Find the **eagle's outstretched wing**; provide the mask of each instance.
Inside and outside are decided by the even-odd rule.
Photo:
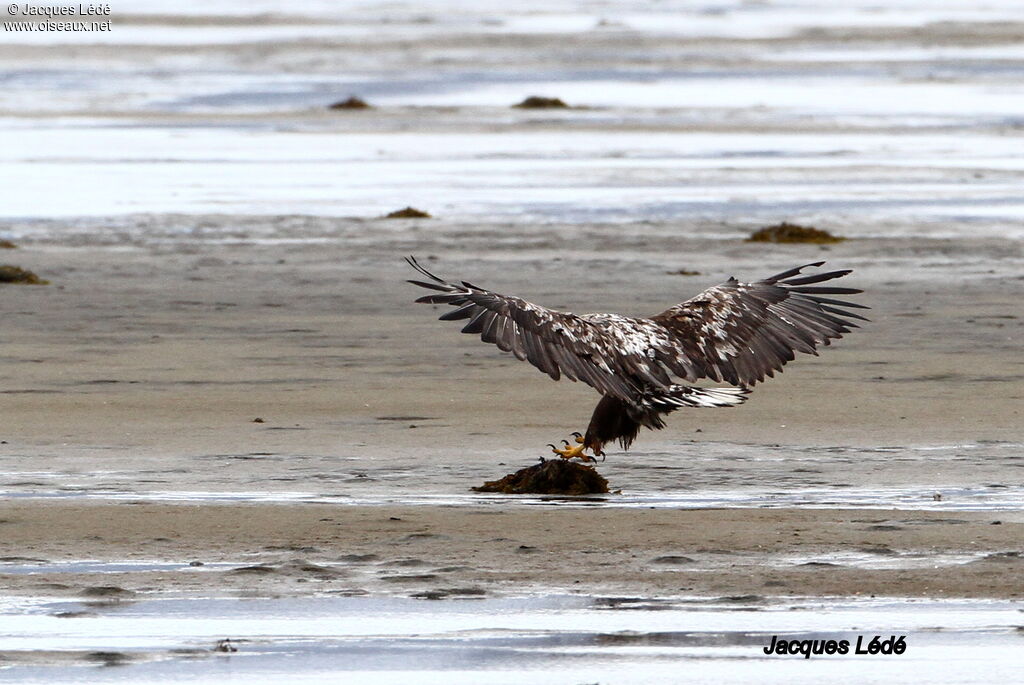
[[[415,300],[420,303],[447,304],[456,308],[441,315],[440,320],[469,320],[461,332],[480,335],[481,339],[526,360],[556,380],[561,376],[587,383],[603,394],[640,405],[653,388],[668,390],[674,385],[670,374],[693,381],[704,377],[746,387],[769,377],[799,352],[816,353],[817,345],[826,345],[857,325],[848,319],[867,319],[846,309],[867,307],[854,303],[821,296],[860,293],[858,289],[810,285],[848,275],[849,270],[797,277],[807,266],[820,266],[823,262],[802,266],[751,284],[730,280],[649,319],[606,314],[577,315],[548,309],[515,297],[501,295],[465,282],[449,283],[432,274],[411,257],[406,261],[429,280],[409,282],[438,292]]]
[[[463,281],[458,284],[446,282],[428,271],[413,258],[407,256],[406,261],[430,281],[408,281],[439,293],[417,298],[418,303],[445,304],[457,307],[440,316],[441,320],[469,320],[461,332],[479,335],[484,342],[495,344],[504,351],[511,351],[519,360],[526,360],[557,381],[561,375],[573,380],[581,380],[604,394],[635,403],[641,391],[631,379],[633,362],[617,347],[615,338],[584,318],[571,313],[552,310],[528,302],[520,298],[501,295]],[[663,377],[664,384],[668,384],[668,379],[660,365],[650,362],[651,373]]]
[[[742,283],[733,278],[667,310],[650,319],[671,333],[676,349],[665,354],[659,351],[658,360],[676,374],[689,380],[705,378],[748,386],[772,376],[799,352],[816,354],[818,345],[826,345],[858,326],[849,319],[868,320],[848,309],[868,309],[864,305],[822,296],[855,294],[863,291],[852,288],[811,285],[846,276],[850,269],[797,277],[804,268],[821,266],[825,262],[817,262],[789,270],[753,283]]]

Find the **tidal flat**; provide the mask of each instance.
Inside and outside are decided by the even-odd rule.
[[[1022,156],[1024,23],[1016,0],[878,3],[749,2],[475,3],[205,2],[201,5],[125,0],[114,5],[110,33],[3,33],[0,100],[0,238],[16,245],[3,259],[50,283],[0,288],[0,682],[195,682],[495,682],[864,682],[1012,680],[1019,670],[1024,518]],[[736,409],[684,411],[597,466],[613,492],[582,499],[474,494],[471,488],[533,463],[586,422],[598,396],[586,386],[550,379],[435,319],[441,312],[417,305],[403,256],[413,254],[444,278],[462,279],[558,309],[651,315],[731,276],[752,280],[811,261],[848,269],[872,320],[814,357],[799,358]],[[761,652],[775,634],[793,640],[907,634],[903,656],[768,656]],[[747,243],[753,231],[785,222],[815,227],[847,239],[828,245]],[[561,99],[566,108],[514,108],[529,96]],[[353,95],[369,108],[330,110]],[[385,219],[409,206],[430,217]]]

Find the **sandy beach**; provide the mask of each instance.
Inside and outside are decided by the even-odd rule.
[[[1019,569],[1024,560],[1018,547],[1024,523],[1019,514],[965,513],[804,509],[754,510],[634,510],[613,508],[518,507],[494,503],[484,507],[152,504],[143,502],[38,505],[14,502],[0,508],[6,535],[5,551],[16,549],[22,556],[2,558],[6,563],[41,564],[37,572],[5,576],[7,592],[121,599],[186,594],[247,597],[391,594],[432,599],[552,593],[644,598],[701,596],[745,602],[790,596],[1020,598]],[[113,569],[99,576],[85,564],[79,572],[54,560],[98,557],[138,564],[138,571]],[[172,560],[171,569],[147,562],[153,559]]]
[[[460,228],[421,222],[320,221],[331,238],[260,243],[241,234],[268,219],[226,220],[210,240],[197,235],[170,243],[88,246],[29,243],[12,256],[52,280],[50,287],[5,287],[4,445],[16,469],[16,449],[94,449],[91,458],[144,458],[279,450],[299,455],[304,448],[343,460],[358,456],[424,464],[453,461],[468,466],[543,455],[543,445],[582,427],[598,397],[589,387],[564,381],[554,384],[542,374],[436,320],[441,310],[411,303],[419,293],[403,279],[415,276],[400,258],[405,254],[423,254],[437,271],[558,308],[651,315],[733,275],[752,279],[816,259],[855,270],[850,282],[864,289],[872,321],[815,358],[803,356],[757,390],[742,409],[679,413],[663,433],[644,432],[635,455],[615,455],[608,464],[641,463],[643,451],[680,442],[786,444],[818,447],[928,445],[1014,441],[1020,438],[1020,301],[1024,284],[1017,274],[1024,257],[1018,244],[995,240],[854,240],[831,247],[745,244],[741,228],[734,239],[696,240],[656,235],[640,244],[616,226],[571,230],[531,245],[530,229],[495,227],[509,244],[478,257],[487,232],[475,241]],[[348,237],[383,230],[374,247],[350,244]],[[701,266],[701,276],[677,276],[670,271]],[[170,219],[211,226],[215,217]]]
[[[571,309],[653,312],[725,277],[725,262],[739,275],[766,273],[816,258],[852,268],[874,320],[816,358],[800,359],[738,409],[679,412],[660,433],[645,431],[632,451],[613,450],[600,469],[619,492],[586,506],[553,502],[532,507],[471,494],[470,487],[529,464],[586,421],[597,395],[581,384],[553,383],[534,370],[453,330],[429,307],[414,305],[398,253],[436,254],[450,238],[443,229],[426,240],[411,226],[391,230],[393,245],[351,249],[343,238],[313,245],[191,241],[187,244],[75,247],[27,245],[17,255],[54,281],[49,287],[6,287],[3,454],[6,528],[1,555],[46,560],[150,558],[276,563],[296,555],[266,552],[267,548],[317,548],[303,559],[319,564],[349,555],[373,555],[384,574],[408,556],[428,567],[467,567],[447,578],[416,569],[410,584],[352,585],[354,591],[424,592],[446,582],[508,593],[538,586],[634,593],[688,591],[700,594],[846,594],[1013,597],[1020,591],[1011,567],[1019,528],[1020,319],[1014,313],[1024,282],[1009,275],[1021,258],[988,241],[853,241],[830,248],[758,246],[737,240],[677,241],[670,256],[606,238],[614,263],[594,251],[573,253],[567,238],[543,249],[511,247],[474,260],[471,245],[436,260],[435,269],[506,290],[516,285],[509,273],[532,272],[527,297]],[[883,556],[951,557],[959,565],[884,570],[844,566],[843,556],[874,549]],[[982,259],[996,271],[931,281],[909,267],[953,253],[965,264]],[[712,264],[707,277],[668,275],[677,265]],[[660,498],[680,497],[679,506],[717,508],[663,511]],[[689,558],[680,568],[652,566],[653,558]],[[776,506],[780,510],[725,509],[733,498],[741,506]],[[122,579],[127,590],[154,578]],[[251,499],[276,499],[264,513]],[[519,545],[544,551],[537,555],[518,554]],[[184,502],[147,506],[146,498]],[[990,554],[1006,563],[974,562]],[[170,576],[168,589],[190,581]],[[333,221],[331,231],[357,230]],[[400,539],[403,554],[386,553]]]
[[[74,665],[133,665],[85,672],[88,682],[279,682],[282,673],[311,681],[515,683],[525,667],[541,682],[662,683],[689,667],[711,682],[908,682],[920,676],[976,683],[997,650],[1019,650],[1024,480],[1024,264],[1021,138],[1024,22],[1015,1],[822,5],[810,1],[640,4],[635,2],[498,5],[213,1],[196,6],[126,0],[113,8],[110,33],[3,30],[0,101],[0,193],[0,262],[35,271],[48,285],[0,284],[0,624],[0,680],[60,682]],[[847,270],[871,320],[815,357],[800,357],[735,409],[681,411],[598,465],[613,493],[585,499],[475,494],[470,488],[534,463],[587,422],[599,395],[582,383],[558,382],[437,320],[442,308],[417,304],[405,255],[415,255],[433,271],[560,310],[652,315],[732,276],[749,281],[812,261]],[[815,638],[866,629],[908,633],[914,650],[903,662],[819,660],[799,671],[758,651],[775,634]],[[751,231],[783,220],[818,227],[848,239],[828,246],[747,243]],[[569,107],[538,110],[511,107],[528,96],[561,97]],[[427,219],[384,219],[406,205],[430,212]],[[327,109],[352,95],[369,101],[368,110]]]

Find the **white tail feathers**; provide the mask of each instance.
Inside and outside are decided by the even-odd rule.
[[[720,407],[735,406],[743,403],[748,398],[749,390],[745,388],[702,388],[674,385],[664,394],[649,399],[652,406],[662,411],[672,411],[681,407]]]

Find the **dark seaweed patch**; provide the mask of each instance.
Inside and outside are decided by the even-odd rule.
[[[508,475],[498,480],[487,482],[482,486],[472,488],[477,492],[494,492],[506,494],[522,494],[583,495],[609,493],[607,480],[591,467],[560,459],[546,460]]]
[[[424,211],[408,206],[402,209],[394,211],[386,215],[385,218],[392,219],[419,218],[431,218],[430,214]]]
[[[25,284],[46,285],[49,281],[42,279],[35,273],[12,265],[0,265],[0,283]]]
[[[826,231],[820,229],[782,222],[776,225],[763,228],[754,232],[747,238],[746,242],[797,243],[829,244],[843,242],[846,238],[839,236],[835,236]]]
[[[360,98],[355,96],[350,96],[347,99],[335,102],[328,106],[328,109],[333,110],[363,110],[372,108],[367,102]]]
[[[562,99],[555,97],[556,98],[537,96],[529,96],[519,103],[513,106],[517,108],[530,109],[545,109],[568,108],[568,106]]]

